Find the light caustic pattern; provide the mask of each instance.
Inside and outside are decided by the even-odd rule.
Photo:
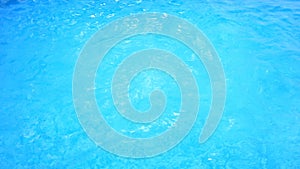
[[[225,77],[221,63],[219,58],[213,47],[203,33],[190,23],[178,17],[166,14],[156,13],[146,13],[128,16],[115,21],[107,25],[96,33],[87,43],[84,47],[77,62],[73,79],[73,100],[78,118],[82,126],[88,135],[97,145],[106,150],[117,155],[126,157],[137,158],[151,157],[163,153],[177,145],[188,133],[191,129],[196,119],[199,108],[199,95],[197,83],[194,76],[186,64],[180,59],[170,52],[160,49],[149,49],[137,51],[129,56],[116,68],[116,72],[112,78],[112,94],[114,105],[120,114],[127,119],[137,123],[150,123],[158,119],[163,112],[167,101],[163,91],[158,89],[153,91],[150,96],[150,100],[151,106],[150,110],[144,113],[138,111],[131,105],[128,91],[130,83],[139,72],[149,69],[156,69],[164,72],[170,75],[176,82],[180,88],[181,98],[181,107],[178,111],[179,115],[174,125],[159,135],[148,138],[133,138],[120,134],[107,124],[96,103],[95,90],[95,78],[98,66],[103,58],[109,51],[110,49],[123,40],[137,35],[154,34],[161,35],[178,40],[195,52],[203,63],[209,75],[212,91],[212,99],[210,111],[200,137],[200,143],[205,142],[212,134],[215,130],[220,120],[224,108],[225,96]]]

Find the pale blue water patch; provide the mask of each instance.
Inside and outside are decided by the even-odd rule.
[[[115,45],[113,49],[108,53],[99,66],[102,69],[99,69],[96,79],[96,92],[99,108],[105,115],[108,123],[122,133],[129,136],[142,135],[145,137],[152,137],[160,134],[167,129],[172,126],[178,117],[181,104],[181,96],[177,84],[171,76],[163,72],[158,73],[158,70],[146,70],[136,75],[131,84],[129,90],[129,94],[133,107],[142,112],[146,112],[150,107],[149,97],[151,92],[156,89],[160,89],[165,92],[168,101],[165,107],[165,112],[159,120],[147,125],[135,123],[131,123],[127,120],[122,120],[123,116],[119,115],[114,107],[111,90],[112,82],[112,78],[116,70],[116,67],[129,55],[137,51],[144,50],[148,48],[157,48],[164,49],[175,54],[187,63],[190,63],[189,67],[194,71],[195,75],[199,76],[198,81],[202,92],[203,100],[208,100],[208,97],[204,97],[205,95],[210,95],[209,79],[199,59],[197,60],[195,55],[191,50],[178,41],[162,36],[147,34],[149,35],[138,35],[123,41],[119,44]],[[124,123],[121,126],[120,123]]]
[[[300,99],[299,95],[300,87],[300,3],[296,1],[249,1],[243,2],[221,1],[147,1],[111,1],[107,2],[89,1],[80,2],[58,1],[23,1],[0,1],[0,134],[0,168],[201,168],[300,168]],[[189,50],[177,50],[181,47],[176,41],[162,37],[134,37],[130,43],[122,42],[110,54],[127,55],[122,51],[129,43],[128,49],[132,50],[144,47],[160,47],[174,52],[190,66],[199,83],[200,107],[198,119],[189,135],[175,148],[159,156],[148,159],[126,159],[111,154],[96,146],[87,136],[80,125],[73,106],[72,95],[72,79],[75,63],[84,44],[95,32],[106,24],[124,16],[142,12],[163,12],[183,18],[194,24],[206,34],[216,49],[224,67],[227,85],[227,97],[225,110],[220,124],[213,136],[205,144],[199,144],[198,138],[209,109],[211,98],[208,75],[200,61],[195,59]],[[137,85],[146,83],[146,77],[164,78],[163,82],[169,84],[170,101],[167,109],[176,109],[178,105],[176,84],[167,75],[152,71],[141,73],[133,83],[131,96],[139,95],[143,86]],[[97,73],[96,83],[108,79],[115,70],[108,64]],[[137,109],[145,110],[149,103],[145,100],[131,100]],[[121,132],[124,122],[117,118],[117,121],[110,121],[111,125]],[[168,122],[165,126],[157,124],[156,129],[148,132],[153,135],[168,127]],[[137,134],[123,132],[127,135],[148,137],[148,134],[139,129]],[[108,101],[106,114],[107,119],[113,110]],[[104,95],[99,91],[97,99],[112,97],[108,93]],[[174,115],[166,113],[164,118],[168,120],[175,119]],[[152,87],[165,87],[154,80]],[[132,130],[135,123],[124,128]],[[100,88],[102,84],[95,83]],[[111,61],[109,56],[107,63]]]

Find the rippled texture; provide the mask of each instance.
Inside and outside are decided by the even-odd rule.
[[[244,2],[222,1],[145,1],[125,1],[119,0],[106,2],[88,1],[81,2],[57,1],[1,0],[0,11],[0,149],[0,168],[166,168],[300,168],[300,54],[300,3],[296,1],[248,1]],[[201,29],[211,41],[218,52],[223,64],[227,80],[227,97],[226,106],[222,120],[214,135],[204,144],[198,144],[198,137],[208,112],[211,98],[208,77],[201,64],[191,61],[187,63],[193,67],[199,66],[199,87],[201,100],[199,116],[192,131],[178,146],[164,154],[150,159],[127,159],[115,156],[97,147],[87,136],[78,122],[72,101],[72,77],[75,64],[81,49],[87,40],[99,29],[113,20],[137,12],[164,12],[184,18]]]

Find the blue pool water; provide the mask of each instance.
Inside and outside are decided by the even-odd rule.
[[[300,12],[300,2],[291,0],[281,1],[219,1],[213,0],[184,2],[175,0],[165,1],[127,1],[119,0],[103,2],[94,1],[74,2],[68,1],[10,0],[0,0],[0,168],[154,168],[300,168]],[[96,98],[108,124],[121,133],[131,137],[146,137],[154,136],[167,129],[176,121],[176,114],[169,114],[180,106],[178,88],[175,82],[166,74],[153,70],[140,73],[132,82],[129,95],[135,108],[144,111],[150,107],[147,97],[153,88],[162,88],[168,97],[165,114],[151,126],[143,126],[125,121],[118,115],[112,104],[109,81],[114,71],[114,64],[134,51],[152,47],[165,49],[177,54],[192,70],[197,79],[200,96],[200,107],[197,119],[190,133],[177,146],[163,154],[150,158],[135,159],[119,157],[100,148],[86,135],[77,118],[72,98],[72,86],[73,72],[82,48],[89,38],[105,25],[115,20],[132,14],[145,12],[156,12],[167,13],[185,19],[199,28],[209,39],[218,53],[224,68],[227,89],[225,110],[216,132],[204,144],[199,144],[199,136],[209,111],[212,97],[209,78],[201,61],[195,59],[190,49],[180,50],[185,47],[170,38],[152,35],[142,37],[136,36],[126,42],[119,43],[105,59],[96,76]],[[117,54],[121,54],[121,58],[113,58]],[[100,100],[107,100],[104,105]]]

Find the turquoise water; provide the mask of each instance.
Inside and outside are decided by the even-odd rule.
[[[103,2],[91,1],[78,2],[58,1],[0,1],[0,120],[0,168],[206,168],[300,168],[300,42],[300,3],[296,1],[248,1],[244,2],[222,1],[116,1]],[[132,99],[133,105],[140,110],[147,110],[149,103],[146,97],[153,88],[161,88],[169,98],[166,107],[166,113],[152,127],[127,122],[118,117],[112,104],[110,93],[105,91],[111,86],[103,82],[109,82],[114,68],[113,64],[133,51],[151,47],[162,48],[177,54],[192,70],[197,79],[200,96],[200,107],[198,117],[192,129],[186,138],[174,148],[167,152],[153,158],[137,159],[123,158],[105,151],[92,142],[82,128],[77,118],[72,99],[72,81],[74,68],[82,48],[89,38],[106,24],[128,15],[142,12],[159,12],[171,14],[185,19],[199,28],[209,39],[218,53],[223,65],[227,85],[226,104],[223,116],[217,130],[207,142],[199,145],[198,138],[210,108],[211,94],[209,78],[200,60],[195,59],[189,49],[181,50],[185,46],[171,39],[154,35],[133,38],[116,46],[103,61],[103,66],[98,70],[96,78],[96,97],[107,121],[112,127],[125,135],[136,137],[151,137],[165,130],[176,121],[176,115],[168,113],[179,107],[177,86],[168,75],[158,71],[141,72],[134,81],[129,94]],[[100,99],[108,99],[107,105],[101,104]],[[123,54],[121,58],[112,58],[117,53]]]

